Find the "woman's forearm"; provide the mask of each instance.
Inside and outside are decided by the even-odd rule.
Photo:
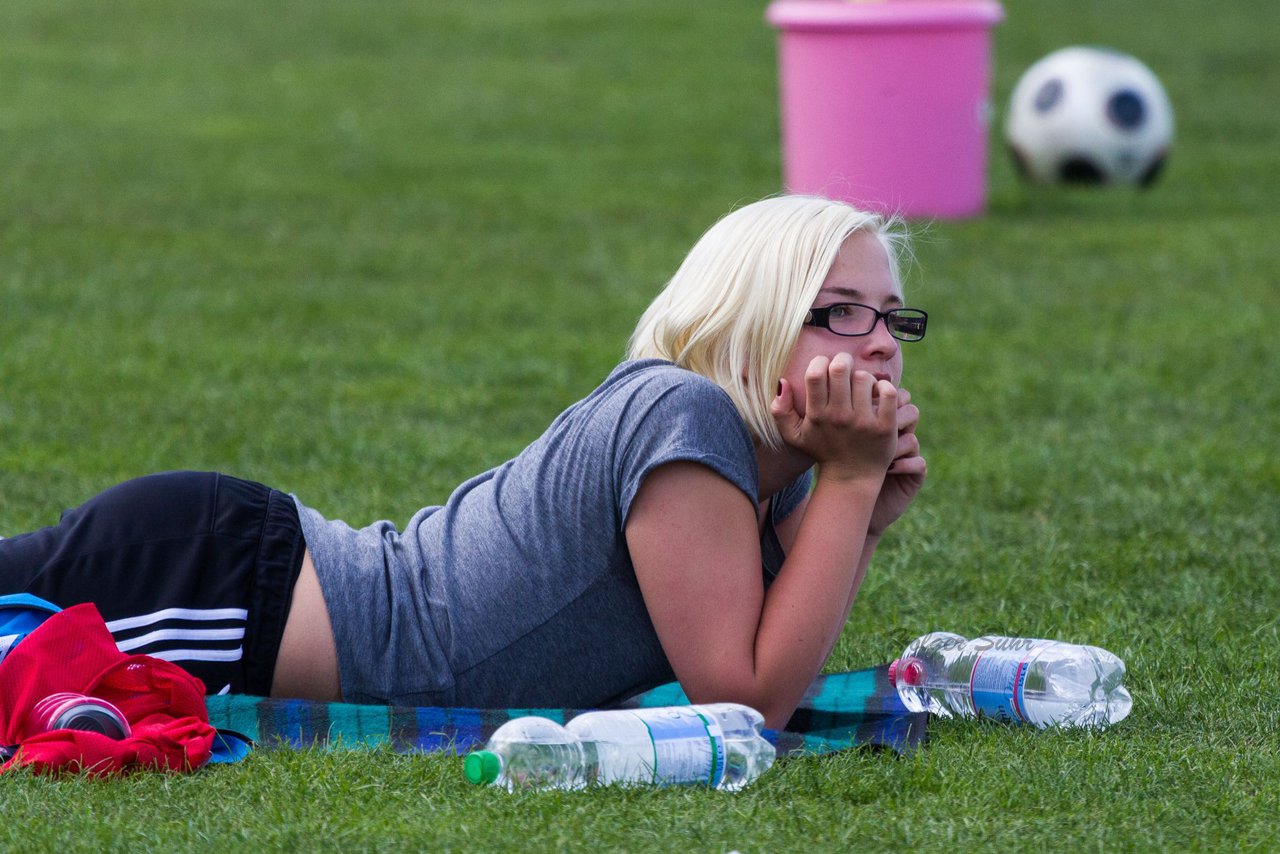
[[[854,581],[849,593],[840,622],[841,630],[846,625],[858,592],[865,578],[870,563],[879,544],[880,536],[869,534],[865,537],[864,546],[858,565]],[[823,657],[823,665],[829,658],[841,634],[838,630]]]
[[[876,539],[866,534],[881,483],[872,478],[849,480],[820,475],[782,570],[766,594],[755,642],[754,659],[754,686],[758,707],[772,726],[783,725],[825,662],[841,632],[876,545]]]

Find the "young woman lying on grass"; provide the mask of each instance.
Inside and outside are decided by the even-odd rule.
[[[792,196],[759,201],[726,216],[703,236],[640,320],[626,361],[515,458],[460,485],[444,505],[421,509],[401,532],[387,521],[356,530],[266,486],[212,473],[170,472],[124,482],[66,513],[56,526],[0,541],[0,592],[29,592],[62,606],[94,601],[122,649],[174,660],[204,680],[209,690],[367,703],[491,707],[600,707],[676,678],[694,702],[737,701],[761,710],[772,727],[784,724],[833,649],[881,535],[908,507],[926,478],[910,393],[901,387],[902,343],[924,337],[926,314],[904,306],[897,264],[902,236],[889,221],[831,200]]]

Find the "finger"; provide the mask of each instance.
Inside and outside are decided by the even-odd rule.
[[[919,421],[919,409],[913,406],[899,406],[897,416],[898,430],[900,434],[910,433],[914,433]]]
[[[851,411],[853,390],[852,384],[854,375],[853,360],[851,355],[847,353],[839,353],[831,361],[828,367],[828,398],[827,405],[833,412],[846,412]]]
[[[874,413],[876,405],[875,399],[876,391],[876,381],[873,375],[866,371],[859,370],[854,372],[851,387],[852,403],[855,413]]]
[[[778,393],[770,404],[770,412],[784,438],[796,435],[802,419],[795,406],[795,398],[790,383],[783,379],[778,382]]]
[[[828,387],[829,383],[828,378],[829,360],[822,356],[816,356],[807,366],[805,374],[806,400],[806,413],[823,410],[827,405],[829,394]]]
[[[879,399],[879,404],[876,410],[878,424],[883,429],[896,431],[897,417],[897,390],[893,384],[886,380],[879,380],[874,383],[875,394]]]
[[[920,445],[918,438],[912,433],[900,433],[897,439],[896,445],[895,460],[900,460],[905,458],[919,455]]]
[[[777,384],[777,392],[770,404],[771,411],[776,415],[795,410],[795,404],[794,393],[790,383],[785,379],[780,379]]]
[[[927,464],[924,457],[918,456],[912,456],[905,458],[894,460],[887,470],[888,474],[904,476],[917,476],[924,477],[927,473]]]
[[[900,386],[898,388],[898,405],[900,409],[908,405],[911,400],[911,393],[906,389]]]

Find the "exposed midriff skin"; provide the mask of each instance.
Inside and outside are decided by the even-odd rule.
[[[270,696],[327,701],[341,700],[341,694],[335,641],[330,620],[311,555],[308,550],[304,555],[301,571],[294,588],[277,658]]]

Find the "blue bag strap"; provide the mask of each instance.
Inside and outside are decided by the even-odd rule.
[[[61,608],[39,597],[26,593],[0,595],[0,661],[24,638],[53,614],[58,613]]]
[[[210,764],[229,764],[241,761],[254,749],[254,742],[247,735],[228,729],[217,729],[211,749]]]

